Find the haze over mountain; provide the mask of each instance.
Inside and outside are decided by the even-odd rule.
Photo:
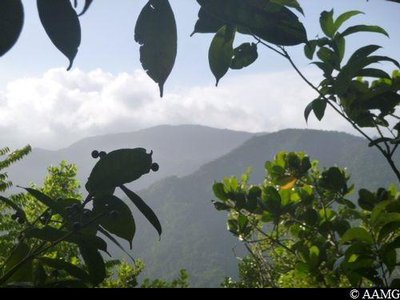
[[[92,166],[97,162],[89,156],[93,149],[109,151],[118,148],[141,147],[154,151],[153,159],[160,164],[160,170],[156,173],[151,173],[128,185],[134,190],[151,206],[158,216],[163,226],[163,233],[160,242],[156,232],[143,216],[133,208],[137,226],[137,232],[133,244],[133,256],[144,259],[146,266],[144,277],[169,279],[175,277],[181,268],[187,269],[190,275],[192,285],[205,287],[216,286],[223,280],[224,276],[237,276],[237,262],[235,255],[239,256],[244,253],[239,241],[226,230],[226,214],[215,210],[211,202],[214,198],[212,192],[212,183],[226,176],[241,175],[250,165],[254,168],[251,182],[258,183],[264,179],[264,163],[281,150],[306,152],[313,159],[319,160],[322,166],[334,166],[347,167],[357,188],[365,187],[372,189],[395,182],[395,178],[378,152],[372,148],[368,148],[366,141],[362,138],[343,133],[325,131],[290,129],[268,134],[254,134],[190,125],[185,126],[160,126],[135,132],[87,138],[59,151],[50,151],[35,149],[32,154],[17,164],[10,172],[10,176],[14,183],[22,185],[32,181],[40,184],[46,172],[46,167],[51,164],[57,164],[63,159],[77,163],[80,169],[79,180],[84,184]],[[117,256],[124,257],[122,253],[111,244],[108,249]]]
[[[121,148],[132,148],[141,147],[146,148],[148,152],[153,151],[153,160],[160,165],[160,170],[150,176],[144,176],[139,180],[135,182],[135,188],[144,188],[164,177],[173,175],[182,176],[192,173],[202,165],[227,153],[238,146],[251,137],[253,133],[226,130],[194,125],[185,125],[175,126],[163,125],[133,132],[113,134],[86,138],[75,143],[66,148],[54,151],[36,148],[22,161],[12,166],[9,171],[9,177],[16,184],[26,186],[31,182],[41,185],[49,165],[58,165],[62,159],[77,164],[79,170],[78,177],[83,186],[97,160],[92,159],[91,154],[93,150],[102,150],[107,152]]]

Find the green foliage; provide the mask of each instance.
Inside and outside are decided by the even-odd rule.
[[[232,176],[214,184],[214,192],[218,199],[214,204],[218,210],[228,211],[228,229],[244,243],[251,254],[240,263],[240,279],[237,283],[228,278],[222,285],[229,287],[295,287],[339,287],[349,286],[356,287],[383,286],[389,287],[398,263],[396,254],[400,246],[400,233],[397,228],[400,220],[400,193],[393,187],[387,190],[382,188],[375,193],[360,190],[359,208],[347,199],[353,188],[349,183],[349,177],[344,170],[337,167],[319,170],[317,162],[311,162],[304,153],[281,152],[276,155],[275,160],[265,163],[267,173],[265,181],[259,185],[248,185],[248,174],[241,181]]]
[[[25,188],[27,194],[1,199],[9,208],[1,207],[1,226],[0,230],[7,233],[0,242],[1,253],[0,286],[18,286],[23,283],[31,286],[50,287],[80,287],[97,286],[104,281],[107,276],[106,265],[102,253],[107,253],[107,243],[97,235],[99,231],[119,246],[121,245],[112,235],[124,238],[131,244],[135,233],[135,223],[130,208],[112,193],[120,184],[125,192],[134,193],[121,184],[137,179],[151,170],[157,170],[159,165],[152,163],[151,154],[147,154],[144,148],[117,150],[108,154],[95,151],[93,156],[100,156],[100,160],[95,166],[89,178],[87,186],[91,192],[84,201],[78,191],[79,185],[75,178],[77,170],[75,166],[62,162],[59,167],[49,167],[49,175],[45,180],[44,187],[40,189],[35,187]],[[146,217],[152,216],[152,221],[159,220],[147,205]],[[142,210],[145,204],[141,198],[135,194]],[[9,161],[15,160],[23,154],[12,156]],[[92,208],[84,207],[93,200]],[[157,230],[161,233],[161,226],[158,222]],[[57,276],[50,276],[53,271],[57,271]],[[2,154],[8,153],[8,149],[3,149]]]

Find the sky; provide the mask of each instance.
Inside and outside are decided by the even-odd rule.
[[[241,71],[230,71],[221,81],[219,87],[215,88],[215,80],[208,67],[207,52],[213,35],[207,34],[190,36],[196,20],[199,7],[195,0],[171,0],[178,27],[178,54],[175,66],[166,84],[164,98],[159,98],[158,87],[142,70],[139,60],[139,47],[134,40],[134,28],[137,17],[146,1],[121,0],[115,1],[95,0],[89,11],[81,18],[82,42],[72,70],[67,72],[67,59],[52,45],[41,26],[36,9],[36,1],[24,0],[25,22],[23,31],[15,47],[0,59],[0,132],[1,146],[19,147],[26,144],[49,149],[59,149],[85,137],[109,133],[126,132],[163,124],[196,124],[254,132],[271,132],[286,128],[312,128],[343,131],[355,133],[352,128],[332,112],[328,111],[324,120],[320,122],[311,117],[307,125],[303,116],[304,107],[317,96],[294,72],[285,60],[264,48],[259,47],[259,58],[256,63]],[[321,11],[334,9],[336,15],[348,10],[360,10],[366,13],[351,20],[348,25],[363,24],[380,25],[388,31],[391,39],[375,34],[358,34],[347,46],[350,51],[367,44],[375,43],[384,46],[380,53],[400,60],[398,49],[400,42],[399,25],[400,5],[382,0],[300,0],[306,16],[300,18],[307,29],[308,37],[312,38],[320,34],[318,18]],[[321,80],[321,74],[302,56],[302,46],[287,48],[302,71],[316,84]],[[236,46],[245,41],[253,41],[248,37],[237,39]]]

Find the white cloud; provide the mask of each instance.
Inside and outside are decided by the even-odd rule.
[[[132,74],[123,73],[114,75],[99,69],[86,73],[77,69],[67,72],[62,69],[51,69],[41,77],[33,78],[24,78],[8,83],[5,89],[0,92],[0,134],[3,145],[20,145],[28,143],[37,146],[53,149],[65,146],[83,137],[114,132],[129,131],[161,124],[199,124],[222,128],[250,131],[274,131],[286,128],[320,128],[353,132],[349,126],[333,113],[328,113],[327,118],[321,124],[312,117],[308,127],[304,120],[303,113],[305,106],[313,99],[314,93],[294,73],[288,72],[246,75],[234,74],[221,82],[219,87],[209,86],[182,88],[167,91],[163,100],[158,97],[157,87],[143,71],[136,71]]]

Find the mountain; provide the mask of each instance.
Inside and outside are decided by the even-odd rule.
[[[163,226],[163,234],[160,242],[155,231],[140,214],[135,214],[137,221],[137,235],[134,241],[134,255],[144,259],[146,266],[145,275],[154,278],[170,278],[175,276],[180,268],[187,269],[191,277],[192,286],[209,287],[218,286],[225,276],[237,276],[237,261],[235,254],[240,256],[243,250],[238,241],[226,229],[226,214],[216,211],[211,203],[213,198],[212,185],[215,180],[221,180],[224,176],[241,175],[249,165],[253,167],[252,181],[258,183],[264,179],[264,164],[266,160],[271,160],[277,152],[282,150],[295,151],[303,151],[309,154],[310,158],[319,160],[322,166],[334,166],[347,167],[357,188],[365,187],[374,188],[387,185],[396,181],[386,163],[375,149],[368,148],[366,140],[345,133],[309,130],[299,130],[289,129],[252,138],[229,153],[203,166],[195,172],[187,176],[166,178],[139,192],[145,201],[155,210]]]
[[[36,148],[25,159],[9,168],[9,177],[16,184],[23,186],[29,185],[30,182],[41,184],[47,172],[47,167],[51,165],[58,165],[62,159],[75,163],[79,168],[78,178],[83,186],[86,181],[92,168],[97,160],[91,159],[91,151],[96,150],[103,150],[108,152],[120,148],[132,148],[141,147],[154,151],[153,160],[160,165],[160,170],[150,176],[145,176],[135,183],[135,188],[144,188],[162,178],[173,175],[182,176],[192,173],[202,165],[227,153],[238,146],[251,137],[251,133],[219,129],[195,125],[186,125],[174,126],[164,125],[133,132],[114,134],[86,138],[77,142],[66,148],[56,151],[52,151]]]

